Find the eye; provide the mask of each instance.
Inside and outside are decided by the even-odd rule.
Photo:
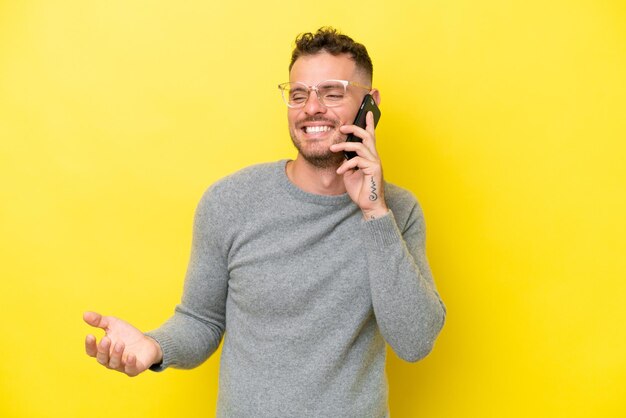
[[[334,83],[329,83],[323,85],[319,87],[319,93],[323,96],[324,100],[332,102],[337,102],[343,100],[345,94],[345,90],[343,85]]]
[[[306,101],[307,98],[306,95],[305,95],[301,93],[297,93],[299,94],[295,94],[290,97],[290,101],[298,103],[302,103],[302,102]]]
[[[325,94],[324,97],[326,100],[337,101],[342,100],[344,96],[343,93],[327,93],[329,94]]]
[[[300,103],[305,102],[308,96],[307,92],[303,89],[294,89],[296,90],[291,90],[289,94],[289,100],[296,103]]]

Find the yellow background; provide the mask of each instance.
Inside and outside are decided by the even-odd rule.
[[[403,363],[390,353],[388,368],[392,417],[626,417],[625,189],[626,183],[626,6],[623,1],[563,0],[336,1],[300,2],[125,1],[111,0],[0,1],[0,234],[1,238],[0,407],[1,417],[135,417],[214,416],[218,355],[193,371],[172,370],[131,379],[100,367],[83,353],[83,338],[89,330],[80,317],[85,309],[123,317],[146,331],[168,318],[180,296],[190,243],[192,215],[200,195],[213,181],[249,164],[295,156],[286,127],[286,111],[275,85],[288,79],[289,56],[296,34],[332,24],[367,46],[375,64],[374,84],[382,91],[382,116],[377,135],[387,180],[412,189],[424,207],[428,230],[428,253],[441,295],[448,306],[448,320],[431,356],[416,364]]]

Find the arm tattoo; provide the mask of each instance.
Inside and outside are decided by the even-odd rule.
[[[377,190],[375,181],[374,180],[372,176],[371,180],[370,189],[371,192],[369,196],[369,200],[372,201],[376,201],[378,197],[376,190]]]

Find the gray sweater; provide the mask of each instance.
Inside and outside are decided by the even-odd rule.
[[[147,333],[158,341],[163,351],[163,362],[151,369],[162,370],[168,367],[191,368],[202,363],[215,351],[224,335],[220,369],[217,417],[387,417],[388,413],[385,368],[385,341],[398,356],[408,361],[416,361],[428,354],[444,322],[445,308],[436,290],[424,250],[424,223],[422,211],[411,193],[391,184],[385,184],[385,198],[392,212],[379,219],[364,221],[360,210],[347,195],[327,196],[306,193],[291,183],[285,173],[285,161],[249,167],[219,181],[209,188],[200,201],[195,214],[192,249],[181,302],[170,319],[158,329]]]

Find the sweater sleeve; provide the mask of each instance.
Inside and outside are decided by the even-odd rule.
[[[423,214],[417,202],[413,198],[408,215],[401,231],[391,210],[386,216],[373,220],[363,221],[364,242],[366,247],[370,285],[375,316],[382,335],[398,356],[407,361],[414,362],[426,356],[431,350],[435,340],[444,324],[446,309],[436,289],[425,252],[425,231]]]
[[[210,189],[203,197],[195,211],[192,246],[181,302],[176,307],[174,313],[161,327],[145,334],[157,340],[163,352],[163,359],[161,363],[150,367],[154,371],[161,371],[169,367],[182,368],[186,369],[195,367],[205,361],[218,347],[225,329],[225,309],[228,281],[228,275],[225,257],[219,247],[219,240],[216,232],[217,218],[211,214]]]

